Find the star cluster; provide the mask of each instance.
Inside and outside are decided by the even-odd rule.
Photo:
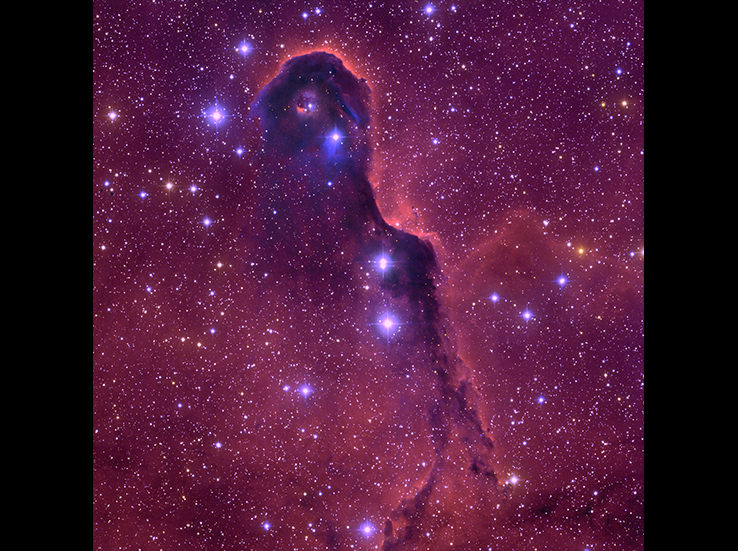
[[[641,2],[341,2],[93,2],[93,544],[96,549],[251,549],[598,550],[643,548],[643,11]],[[373,112],[367,130],[374,151],[369,176],[381,215],[390,225],[430,241],[441,268],[434,280],[450,338],[469,371],[483,428],[492,441],[493,495],[468,478],[441,478],[428,494],[439,461],[438,426],[418,413],[439,388],[423,357],[407,351],[420,326],[390,290],[398,274],[412,269],[390,244],[353,263],[349,276],[328,262],[311,267],[311,277],[291,278],[265,254],[244,253],[244,231],[260,215],[277,229],[291,224],[289,204],[264,203],[257,182],[264,181],[262,132],[249,106],[287,60],[312,51],[331,51],[371,88]],[[408,511],[425,496],[416,546],[397,546],[397,511]],[[315,204],[328,205],[347,188],[339,173],[306,192]],[[355,143],[345,127],[331,127],[320,137],[323,154],[335,156]],[[303,242],[304,250],[323,246],[341,260],[324,219],[304,217],[321,243]],[[307,121],[322,109],[311,91],[296,103],[296,115]],[[465,427],[458,422],[445,438],[463,440]],[[444,452],[446,463],[456,466],[457,456]]]

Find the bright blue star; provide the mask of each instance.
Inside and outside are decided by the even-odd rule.
[[[521,318],[522,317],[525,319],[526,323],[532,318],[535,316],[530,311],[526,306],[526,310],[521,314]]]
[[[492,302],[495,303],[499,300],[500,297],[496,294],[498,293],[494,293],[489,297]]]
[[[366,537],[369,537],[375,530],[374,526],[370,523],[369,522],[365,522],[365,523],[361,525],[360,530]]]
[[[432,5],[428,4],[424,9],[424,10],[427,15],[431,15],[434,11],[434,7]]]
[[[398,329],[399,325],[395,318],[388,313],[379,319],[375,325],[381,328],[380,331],[389,339],[390,335],[394,333]]]
[[[339,128],[334,127],[327,135],[325,139],[325,147],[329,155],[333,155],[337,153],[342,144],[344,137],[338,129]]]
[[[204,116],[210,120],[217,127],[224,122],[228,115],[217,103],[208,109],[204,112]]]
[[[251,47],[247,42],[243,42],[238,46],[237,51],[240,53],[245,56],[250,52],[252,48]]]

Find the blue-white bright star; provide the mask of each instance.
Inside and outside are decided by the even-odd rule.
[[[525,319],[526,323],[532,318],[534,317],[533,313],[526,307],[526,310],[521,314],[521,318],[522,317]]]

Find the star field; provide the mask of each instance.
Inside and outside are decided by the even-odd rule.
[[[641,2],[403,2],[93,2],[93,548],[98,549],[311,550],[643,550],[644,235],[643,216],[643,7]],[[312,52],[330,52],[371,89],[371,112],[364,112],[362,88],[348,77],[329,95],[323,85],[326,69],[305,69],[294,89],[275,79],[286,62]],[[274,104],[257,100],[269,89],[287,110],[270,112]]]

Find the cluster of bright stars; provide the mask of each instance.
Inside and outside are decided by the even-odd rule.
[[[526,309],[519,315],[526,321],[526,323],[536,316],[530,310],[528,305],[526,305]],[[562,273],[559,277],[554,280],[558,285],[562,288],[569,283],[569,279]],[[489,297],[489,300],[494,304],[495,304],[502,299],[497,292],[493,292]]]
[[[366,521],[360,526],[358,531],[366,537],[368,538],[370,536],[377,530],[370,522]],[[269,521],[265,521],[262,525],[263,529],[268,532],[273,527]]]
[[[379,321],[378,325],[384,328],[388,337],[395,326],[399,325],[398,324],[390,313],[386,313]],[[391,264],[390,260],[386,256],[382,255],[380,258],[375,261],[376,264],[383,273],[384,273],[390,268]]]

